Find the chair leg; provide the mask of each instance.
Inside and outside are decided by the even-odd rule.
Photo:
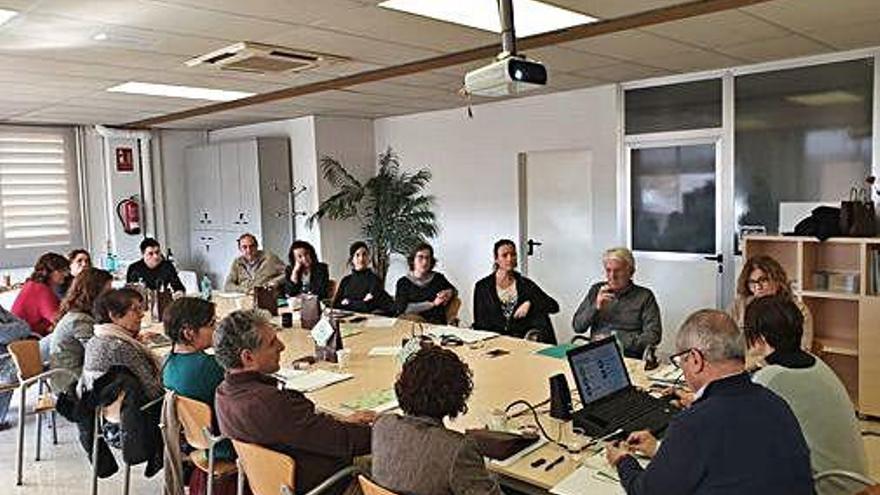
[[[24,435],[25,431],[26,409],[26,386],[22,386],[18,388],[20,396],[19,407],[19,415],[18,436],[16,462],[16,485],[21,487],[23,476]]]
[[[40,461],[41,451],[41,440],[42,436],[43,416],[45,416],[41,413],[37,413],[37,429],[36,434],[35,457],[35,461]],[[45,386],[45,380],[38,380],[37,386],[38,398],[38,404],[43,394]]]
[[[40,461],[41,447],[41,441],[43,421],[43,414],[39,412],[36,416],[37,423],[36,428],[36,433],[35,456],[35,461]]]
[[[92,474],[91,495],[97,495],[98,487],[98,468],[97,459],[99,450],[100,430],[100,409],[96,409],[94,421],[93,438],[92,453],[91,457],[92,463]]]
[[[51,426],[53,438],[53,445],[58,445],[57,426],[56,418],[56,414],[55,411],[51,411],[50,415],[51,421]]]
[[[206,489],[206,495],[213,495],[214,471],[214,456],[213,454],[214,448],[212,444],[208,451],[208,471]]]
[[[236,459],[237,471],[237,482],[236,495],[243,495],[244,491],[244,477],[243,466],[240,458]]]
[[[124,478],[123,495],[129,495],[130,489],[130,482],[131,466],[127,463],[125,463],[124,468]]]

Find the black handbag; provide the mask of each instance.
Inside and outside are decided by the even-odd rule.
[[[841,201],[840,225],[841,235],[852,237],[872,237],[876,235],[876,217],[875,206],[871,198],[871,193],[869,189],[854,187],[850,191],[849,200]]]

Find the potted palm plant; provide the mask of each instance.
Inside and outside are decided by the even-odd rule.
[[[438,230],[433,209],[434,197],[423,192],[431,178],[430,170],[422,169],[414,173],[401,172],[398,155],[390,148],[379,155],[377,175],[362,183],[346,170],[345,166],[333,158],[325,155],[320,159],[324,178],[338,191],[321,203],[318,209],[308,220],[310,226],[316,219],[327,218],[332,220],[355,219],[361,224],[361,232],[371,249],[373,266],[378,276],[384,280],[387,274],[392,253],[406,254],[419,243],[435,236]]]

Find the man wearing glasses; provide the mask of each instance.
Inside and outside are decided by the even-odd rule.
[[[767,495],[784,493],[788,495],[813,494],[813,485],[809,452],[796,418],[783,400],[765,388],[753,383],[744,371],[745,347],[742,334],[731,317],[717,310],[702,310],[690,315],[679,331],[676,341],[678,352],[669,359],[681,369],[688,384],[695,393],[694,403],[671,420],[662,445],[648,432],[634,432],[624,441],[607,445],[606,456],[609,464],[616,467],[623,487],[628,495],[655,493],[682,494],[732,494]],[[632,456],[636,453],[652,458],[650,464],[644,470]]]

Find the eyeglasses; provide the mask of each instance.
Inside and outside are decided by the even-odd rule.
[[[688,349],[672,355],[669,358],[672,365],[679,369],[682,369],[682,365],[687,356],[692,352],[694,352],[702,356],[702,354],[699,349],[693,348],[688,348]]]
[[[771,281],[770,280],[767,276],[762,276],[756,279],[750,279],[748,280],[748,284],[750,287],[754,287],[760,285],[762,286],[767,284]]]

